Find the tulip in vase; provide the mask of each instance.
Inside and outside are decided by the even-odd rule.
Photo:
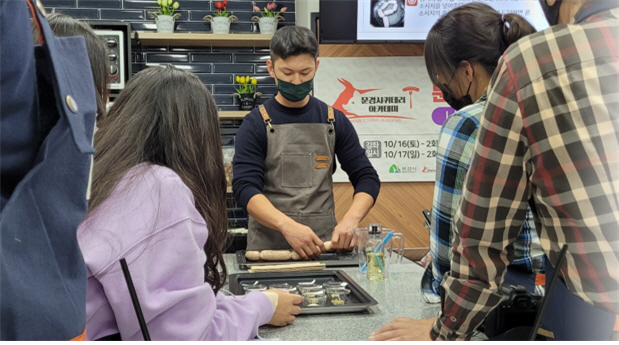
[[[212,15],[208,15],[202,18],[204,21],[211,22],[211,26],[213,34],[228,34],[230,30],[230,23],[238,21],[238,18],[230,12],[229,13],[226,9],[228,2],[227,0],[221,1],[215,1],[215,6],[218,10]]]
[[[181,18],[181,13],[175,13],[179,7],[179,3],[172,0],[157,0],[158,8],[158,12],[149,12],[149,16],[155,19],[156,24],[158,33],[172,33],[174,30],[175,19]]]
[[[256,98],[262,95],[262,93],[256,92],[257,78],[251,78],[248,76],[236,76],[236,82],[240,85],[236,88],[236,92],[232,95],[239,97],[239,106],[240,110],[251,110],[255,108],[256,102]]]
[[[273,1],[268,3],[262,11],[254,2],[253,8],[254,12],[257,12],[261,14],[261,17],[255,16],[250,19],[254,22],[259,22],[260,34],[274,34],[277,29],[277,25],[279,21],[284,21],[284,18],[281,14],[286,12],[287,7],[283,7],[277,12],[277,4]]]

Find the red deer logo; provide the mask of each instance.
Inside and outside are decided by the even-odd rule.
[[[365,89],[363,90],[357,89],[348,81],[342,78],[338,78],[338,81],[345,86],[345,88],[338,97],[333,105],[333,107],[342,111],[345,115],[353,117],[358,117],[359,115],[349,112],[344,109],[344,105],[348,105],[349,101],[354,97],[355,92],[362,94],[373,91],[380,90],[378,89]]]

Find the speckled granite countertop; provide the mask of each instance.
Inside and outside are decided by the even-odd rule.
[[[323,341],[352,341],[367,340],[370,333],[397,317],[407,317],[422,319],[436,316],[439,309],[439,304],[432,305],[425,303],[421,295],[420,284],[423,269],[418,265],[405,259],[403,263],[390,265],[388,278],[382,282],[367,281],[364,274],[360,273],[358,267],[340,267],[332,269],[343,270],[374,298],[378,301],[378,305],[368,308],[366,312],[333,314],[299,315],[294,323],[286,327],[262,326],[258,335],[263,338],[274,338],[286,341],[293,341],[297,340],[310,341],[314,340]],[[248,273],[244,270],[239,270],[235,262],[234,254],[225,254],[224,258],[229,274],[240,273]]]

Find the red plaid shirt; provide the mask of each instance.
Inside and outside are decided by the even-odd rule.
[[[543,249],[552,262],[556,262],[563,243],[569,245],[566,263],[561,268],[565,282],[572,292],[594,306],[619,314],[619,193],[619,55],[618,48],[619,10],[615,1],[603,2],[594,5],[586,4],[576,17],[576,24],[555,26],[522,39],[506,51],[492,80],[471,167],[468,174],[460,208],[455,217],[456,231],[451,269],[444,279],[445,295],[443,309],[431,332],[432,339],[468,339],[492,309],[500,303],[501,297],[497,290],[507,266],[514,257],[513,244],[522,228],[530,197],[535,201],[537,211],[536,224]]]

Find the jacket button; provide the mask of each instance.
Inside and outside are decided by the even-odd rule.
[[[78,108],[77,104],[71,95],[67,95],[65,101],[66,99],[66,103],[70,110],[75,114],[78,112]]]
[[[453,316],[449,319],[453,322],[457,322],[457,318],[454,316]]]

